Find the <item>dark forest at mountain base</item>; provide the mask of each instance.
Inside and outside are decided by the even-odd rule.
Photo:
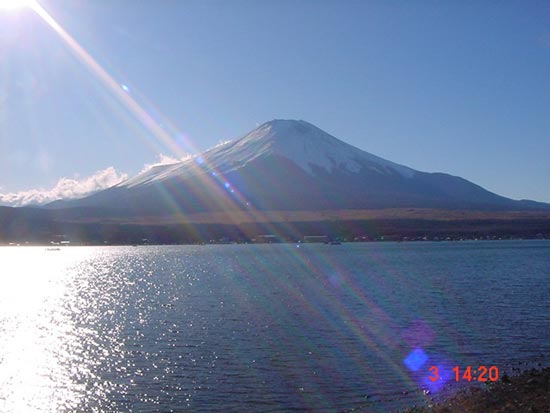
[[[19,243],[44,244],[68,242],[72,244],[111,245],[229,243],[234,242],[245,243],[306,242],[327,242],[337,240],[346,242],[377,241],[406,241],[488,239],[508,239],[512,238],[535,239],[550,239],[550,219],[523,219],[513,220],[491,219],[467,220],[393,219],[355,220],[336,220],[260,223],[225,224],[213,223],[193,224],[189,223],[175,224],[150,224],[103,222],[88,223],[62,222],[34,219],[18,219],[1,224],[0,229],[0,244]]]

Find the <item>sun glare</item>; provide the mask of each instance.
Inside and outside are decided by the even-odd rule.
[[[6,11],[19,9],[27,7],[32,7],[34,2],[33,0],[0,0],[0,10],[8,10]]]

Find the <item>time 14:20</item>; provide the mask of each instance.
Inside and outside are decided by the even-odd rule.
[[[498,381],[499,376],[499,372],[498,367],[494,366],[487,367],[482,365],[476,368],[478,369],[473,369],[472,366],[467,366],[462,373],[459,366],[455,366],[452,370],[455,374],[455,379],[457,382],[461,381],[467,381],[469,382],[474,381],[485,382],[490,381],[494,382]],[[439,368],[436,366],[431,366],[429,379],[434,382],[439,379]]]

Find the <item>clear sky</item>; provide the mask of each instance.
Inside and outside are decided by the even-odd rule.
[[[385,158],[424,171],[438,171],[459,175],[504,196],[550,202],[550,1],[448,1],[194,0],[37,0],[52,20],[30,9],[0,9],[0,197],[12,196],[66,188],[68,192],[104,185],[135,174],[164,155],[176,158],[245,134],[259,124],[275,118],[304,119],[348,143]]]

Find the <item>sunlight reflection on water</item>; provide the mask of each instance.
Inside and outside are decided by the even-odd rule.
[[[71,334],[75,327],[70,315],[63,310],[64,296],[70,294],[71,280],[75,273],[70,268],[85,256],[87,251],[75,249],[63,254],[46,252],[44,248],[11,248],[2,254],[2,287],[0,291],[0,313],[2,317],[0,340],[2,355],[0,374],[0,399],[4,402],[3,411],[54,411],[60,408],[75,408],[80,400],[79,389],[72,385],[70,363],[63,365],[58,362],[71,356],[68,350],[75,345],[76,335]],[[52,395],[51,388],[57,388],[56,393]]]
[[[550,273],[549,243],[534,243],[342,245],[338,247],[311,245],[236,246],[126,247],[70,247],[55,251],[32,247],[0,247],[0,412],[157,412],[161,411],[216,412],[284,412],[298,409],[331,413],[354,409],[383,412],[426,400],[423,390],[430,365],[496,364],[502,369],[514,360],[537,360],[550,350],[548,332],[548,277]]]
[[[2,249],[2,274],[0,294],[0,312],[2,322],[0,326],[0,412],[21,412],[32,411],[55,412],[80,410],[84,401],[89,399],[102,400],[112,390],[113,384],[94,376],[94,366],[111,353],[119,351],[119,344],[116,330],[101,331],[101,326],[95,323],[104,310],[113,312],[112,304],[109,295],[113,296],[112,282],[116,282],[116,278],[102,277],[101,266],[95,266],[93,258],[99,254],[91,248],[67,248],[60,251],[47,251],[44,247]],[[100,292],[90,288],[88,276],[93,271],[93,278],[104,278],[93,287],[101,287]],[[102,308],[102,302],[109,308]]]

